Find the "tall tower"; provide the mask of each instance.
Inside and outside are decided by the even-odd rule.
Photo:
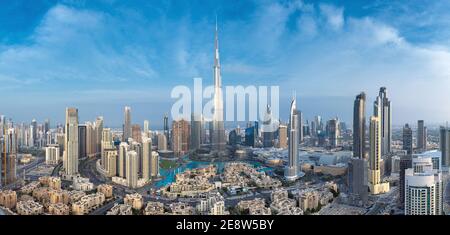
[[[74,108],[67,108],[66,111],[65,135],[65,141],[63,163],[66,175],[71,176],[78,174],[78,161],[79,155],[78,157],[79,152],[78,139],[78,109]]]
[[[142,141],[143,145],[142,164],[142,177],[147,180],[151,179],[151,168],[152,148],[152,139],[150,138],[144,137]]]
[[[408,126],[410,125],[406,124],[405,125],[403,128],[403,150],[407,150],[406,151],[408,155],[412,155],[413,151],[413,142],[412,129]]]
[[[447,127],[449,126],[441,126],[440,129],[440,145],[441,157],[442,165],[446,167],[449,167],[450,165],[450,129]]]
[[[167,143],[170,142],[169,139],[170,141],[169,130],[168,117],[166,113],[164,116],[164,133],[166,140]]]
[[[129,188],[135,188],[137,187],[139,168],[139,157],[136,151],[128,151],[126,155],[126,180]]]
[[[148,120],[144,120],[144,137],[146,137],[150,138],[150,133],[149,122]]]
[[[418,124],[417,139],[417,148],[420,150],[426,150],[427,140],[427,129],[424,125],[424,120],[418,120]]]
[[[389,183],[382,183],[381,178],[381,164],[380,166],[381,160],[381,127],[380,118],[376,116],[372,116],[370,119],[370,123],[369,140],[370,144],[369,167],[369,182],[370,192],[373,194],[380,194],[389,191]]]
[[[296,110],[296,100],[297,99],[293,98],[290,108],[289,130],[288,147],[288,165],[285,170],[285,179],[292,181],[296,180],[299,176],[298,163],[298,147],[299,143],[298,126],[298,121],[299,121]]]
[[[191,118],[191,134],[190,138],[191,142],[190,145],[190,149],[194,150],[200,148],[201,140],[201,132],[202,128],[201,115],[199,115],[192,113]]]
[[[386,87],[381,87],[379,93],[379,104],[378,102],[379,110],[378,117],[380,118],[382,143],[381,150],[382,155],[385,155],[391,152],[392,126],[392,122],[391,103],[387,96],[387,91]]]
[[[262,123],[262,129],[263,143],[263,147],[273,147],[274,145],[274,140],[275,132],[272,118],[270,106],[268,104],[267,107],[264,120]]]
[[[223,102],[220,67],[219,51],[218,30],[217,23],[216,21],[215,40],[215,50],[214,67],[213,65],[214,71],[214,111],[212,124],[211,143],[211,149],[214,151],[223,151],[225,148],[225,133],[223,119]]]
[[[124,110],[124,121],[123,132],[123,136],[122,140],[123,142],[127,142],[129,140],[127,139],[131,137],[131,108],[127,106],[126,106]]]
[[[366,123],[365,108],[366,96],[364,92],[361,92],[356,98],[354,102],[353,123],[353,157],[361,159],[365,157],[365,135]]]
[[[172,128],[172,149],[175,155],[177,156],[181,156],[188,152],[189,151],[190,135],[191,134],[190,129],[189,122],[183,119],[182,119],[178,121],[173,121]]]
[[[101,154],[101,147],[102,139],[103,127],[104,123],[103,118],[102,116],[98,116],[95,122],[96,147],[96,154]]]

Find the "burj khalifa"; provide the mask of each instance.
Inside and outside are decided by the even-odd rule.
[[[221,80],[219,52],[218,30],[217,23],[216,21],[215,36],[215,48],[214,67],[213,65],[214,71],[214,108],[213,119],[211,125],[210,132],[210,136],[211,150],[216,152],[220,152],[225,150],[225,144],[226,146],[225,137],[224,123],[223,116],[224,118],[223,111],[223,100]]]

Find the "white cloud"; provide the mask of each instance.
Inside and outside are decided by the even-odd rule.
[[[326,4],[320,4],[319,7],[324,17],[326,18],[327,22],[332,29],[337,30],[341,29],[344,25],[344,10],[343,8],[339,8],[332,5]]]
[[[5,46],[0,53],[0,75],[11,77],[26,84],[32,84],[56,81],[119,81],[124,78],[128,79],[150,79],[155,77],[156,73],[150,64],[143,48],[138,48],[133,45],[122,44],[128,35],[119,35],[115,30],[121,27],[121,22],[108,15],[102,13],[86,10],[80,10],[61,5],[57,5],[49,10],[30,38],[30,43],[23,45]]]

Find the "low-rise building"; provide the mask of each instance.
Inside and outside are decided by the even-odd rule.
[[[164,214],[164,204],[160,202],[148,202],[146,206],[144,211],[144,215],[160,215]]]
[[[0,189],[0,206],[2,206],[6,208],[11,209],[15,207],[17,203],[17,195],[15,191],[9,190],[5,190],[1,191]]]
[[[56,145],[48,145],[45,149],[46,154],[45,157],[45,161],[47,165],[57,165],[59,162],[61,158],[60,155],[60,149],[58,144],[54,144]]]
[[[213,215],[225,215],[230,213],[226,211],[224,198],[221,194],[217,192],[218,193],[209,193],[205,195],[205,198],[201,199],[199,203],[197,205],[197,209],[198,213],[202,214]]]
[[[113,197],[113,186],[108,184],[101,184],[97,186],[97,191],[102,193],[104,194],[106,198],[110,198]]]
[[[132,207],[130,205],[124,204],[116,204],[109,210],[106,215],[132,215]]]
[[[22,194],[26,194],[31,195],[33,191],[41,185],[39,181],[34,181],[22,187],[20,190]]]
[[[48,187],[56,190],[61,189],[61,178],[59,177],[43,176],[39,178],[39,183],[40,181],[41,185],[46,186]]]
[[[142,195],[138,193],[133,193],[135,194],[127,194],[124,199],[124,204],[130,205],[133,209],[140,210],[143,206],[144,201]]]
[[[73,187],[75,190],[84,191],[90,191],[94,189],[94,187],[93,183],[90,182],[88,178],[78,177],[74,179],[73,180]]]
[[[69,191],[69,203],[72,204],[79,200],[86,195],[86,193],[82,191],[72,190],[74,191]]]
[[[181,202],[177,202],[169,205],[170,210],[171,214],[176,215],[193,215],[195,211],[195,209],[191,206],[186,203]]]
[[[300,208],[304,211],[308,211],[306,210],[312,211],[318,208],[319,207],[320,197],[318,191],[314,190],[304,190],[299,193],[298,199]]]
[[[36,202],[32,201],[19,201],[16,206],[16,210],[19,215],[38,215],[43,213],[44,211],[44,207],[40,204]]]
[[[49,202],[49,198],[51,189],[47,187],[38,187],[40,188],[36,188],[32,193],[33,198],[40,202],[45,203]]]
[[[92,210],[98,207],[104,203],[105,201],[105,195],[101,193],[97,192],[97,193],[84,196],[78,201],[72,204],[72,213],[75,215],[82,215],[87,214]]]
[[[260,198],[256,198],[252,200],[245,200],[239,201],[239,202],[236,207],[241,213],[247,213],[251,215],[270,215],[271,213],[271,209],[266,207],[266,204],[264,199]]]
[[[49,191],[49,202],[52,204],[65,204],[65,205],[69,204],[70,200],[70,195],[68,191],[64,190],[54,190],[54,189]]]
[[[62,203],[57,203],[55,204],[51,204],[48,206],[48,210],[49,214],[54,215],[69,215],[70,212],[69,207],[69,206]]]

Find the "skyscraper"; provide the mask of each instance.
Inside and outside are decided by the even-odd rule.
[[[116,176],[117,172],[117,162],[118,154],[116,149],[104,149],[104,154],[103,152],[104,157],[105,161],[104,159],[103,167],[106,172],[108,177],[111,177]]]
[[[136,188],[137,186],[139,170],[139,159],[138,154],[134,151],[128,151],[126,157],[126,178],[128,186],[128,187],[132,188]]]
[[[389,191],[389,183],[382,183],[381,178],[381,127],[380,118],[376,116],[372,116],[370,119],[370,125],[369,140],[370,144],[369,165],[369,186],[371,194],[379,194],[384,193]]]
[[[79,158],[78,154],[79,149],[78,140],[79,142],[78,133],[78,110],[75,108],[67,108],[66,111],[65,137],[65,142],[63,162],[65,173],[66,175],[71,176],[78,174],[78,158]]]
[[[153,151],[152,151],[151,155],[150,168],[150,176],[153,177],[158,177],[159,175],[159,154],[157,152]]]
[[[336,148],[337,147],[339,143],[338,142],[340,134],[339,131],[339,122],[338,118],[336,118],[329,120],[327,123],[327,133],[330,145],[332,148]]]
[[[385,155],[391,152],[392,127],[392,117],[391,102],[388,98],[387,95],[387,91],[386,87],[381,87],[379,93],[379,100],[377,99],[379,111],[379,113],[375,115],[380,118],[381,130],[381,155]]]
[[[96,150],[96,154],[99,155],[101,154],[101,147],[102,141],[103,127],[104,123],[103,118],[102,116],[98,116],[95,122],[95,140]]]
[[[364,158],[359,158],[353,157],[355,158],[351,158],[348,164],[348,173],[347,182],[349,189],[349,193],[354,195],[358,195],[360,200],[362,200],[364,204],[367,200],[368,192],[368,161]]]
[[[119,148],[119,157],[117,169],[119,177],[123,177],[122,178],[126,177],[126,162],[127,154],[129,150],[129,145],[125,142],[121,142]]]
[[[45,119],[43,129],[44,137],[47,139],[47,135],[50,130],[50,121],[49,119]],[[47,144],[51,144],[51,142],[50,142],[47,140],[46,140]]]
[[[158,134],[157,137],[157,145],[158,143],[157,147],[159,151],[164,150],[162,151],[167,150],[167,140],[165,135],[163,134]]]
[[[138,142],[142,142],[142,138],[140,125],[139,124],[135,124],[133,125],[132,126],[132,136],[130,137],[134,138],[132,139]]]
[[[433,168],[432,158],[426,157],[417,157],[412,159],[412,168],[407,169],[405,175],[405,215],[441,215],[443,211],[443,182],[441,172],[438,170]]]
[[[126,106],[124,109],[124,119],[123,132],[123,136],[122,140],[123,142],[127,142],[129,140],[127,139],[131,137],[131,107]]]
[[[101,140],[102,138],[101,145],[101,162],[103,167],[104,165],[104,169],[108,169],[106,167],[107,160],[106,156],[105,151],[108,150],[114,149],[114,144],[112,136],[111,129],[109,128],[104,128],[102,132],[102,135]]]
[[[92,157],[96,155],[96,140],[97,142],[95,126],[90,122],[86,122],[86,144],[87,156]]]
[[[212,126],[210,135],[211,141],[211,149],[214,151],[221,151],[225,150],[226,141],[225,140],[225,135],[223,115],[223,102],[221,78],[220,67],[219,50],[218,31],[217,24],[216,22],[215,41],[215,50],[214,67],[213,65],[214,71],[214,111],[213,115]]]
[[[353,121],[353,157],[361,159],[365,158],[365,135],[366,123],[365,108],[366,96],[364,92],[361,92],[356,98],[354,102]]]
[[[287,140],[287,126],[285,125],[280,125],[279,128],[279,142],[278,140],[279,146],[277,147],[284,149],[286,149],[288,147]]]
[[[298,161],[298,148],[299,142],[298,137],[298,119],[296,109],[296,100],[297,99],[293,98],[290,108],[289,130],[288,161],[288,165],[285,170],[285,178],[290,181],[296,180],[299,176]]]
[[[190,149],[196,149],[200,148],[201,140],[201,131],[202,127],[201,116],[196,114],[192,113],[191,122],[191,132],[190,141],[191,139]]]
[[[273,123],[270,106],[268,104],[266,111],[264,119],[265,119],[262,123],[262,129],[263,143],[263,147],[267,148],[268,147],[273,147],[274,141],[275,129]]]
[[[189,122],[183,119],[182,119],[178,121],[173,121],[172,128],[172,149],[175,155],[180,156],[188,152],[189,151],[189,147],[190,129]]]
[[[148,120],[144,120],[144,137],[150,138],[150,131],[149,122]]]
[[[425,151],[427,146],[427,129],[424,125],[424,120],[418,120],[418,124],[417,139],[417,148],[422,151]]]
[[[31,136],[32,140],[31,142],[32,146],[36,146],[37,136],[37,122],[34,118],[31,123],[30,129],[31,131]]]
[[[147,180],[151,179],[151,168],[152,148],[152,142],[151,138],[144,137],[142,141],[143,145],[142,162],[142,178],[146,179]]]
[[[82,158],[87,156],[87,134],[86,125],[82,124],[81,123],[78,127],[79,146],[79,157]]]
[[[413,153],[413,142],[412,129],[408,126],[410,125],[406,124],[405,125],[403,128],[403,150],[406,150],[407,154],[410,155]]]
[[[168,117],[166,113],[164,116],[164,134],[166,138],[166,142],[169,143],[170,141],[170,137],[169,133],[170,134],[169,130]],[[167,146],[166,147],[167,149]]]
[[[450,129],[447,127],[441,126],[440,129],[440,149],[442,156],[441,158],[443,166],[448,167],[450,166]]]
[[[2,163],[2,184],[5,185],[12,183],[16,180],[16,174],[18,146],[16,129],[12,127],[5,126],[3,140]]]
[[[405,177],[406,169],[413,167],[412,166],[412,155],[404,155],[406,156],[401,156],[399,166],[400,170],[399,175],[399,203],[401,208],[404,208],[405,196]]]

